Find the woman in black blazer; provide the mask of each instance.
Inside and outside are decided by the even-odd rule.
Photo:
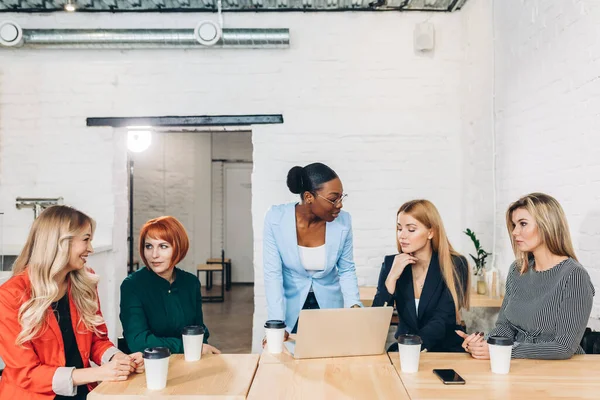
[[[455,330],[465,330],[461,325],[460,308],[468,309],[469,299],[469,270],[467,260],[455,251],[449,242],[439,213],[434,205],[426,200],[413,200],[402,205],[397,214],[397,243],[399,254],[385,257],[379,277],[377,292],[372,306],[396,305],[399,321],[396,338],[402,334],[418,334],[423,341],[423,349],[436,352],[463,352],[462,339],[456,335]]]

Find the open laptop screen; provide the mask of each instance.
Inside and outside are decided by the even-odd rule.
[[[297,334],[295,346],[291,352],[295,358],[311,358],[356,356],[382,354],[385,350],[385,345],[393,311],[393,307],[370,307],[362,308],[302,310],[299,317]]]

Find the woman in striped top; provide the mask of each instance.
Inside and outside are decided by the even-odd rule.
[[[583,354],[580,344],[591,312],[594,289],[586,269],[576,260],[563,208],[553,197],[540,193],[532,193],[511,204],[506,213],[506,221],[514,252],[517,260],[512,264],[507,279],[505,296],[495,328],[487,336],[511,337],[515,342],[512,352],[512,358],[549,359],[568,359],[574,354]],[[463,346],[475,359],[489,359],[488,343],[478,334],[467,336],[461,332],[457,332],[464,339]]]

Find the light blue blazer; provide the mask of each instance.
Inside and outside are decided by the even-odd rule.
[[[353,257],[353,238],[350,215],[343,210],[333,222],[326,222],[326,238],[325,243],[327,264],[325,270],[311,274],[307,272],[301,262],[298,248],[295,212],[295,203],[272,206],[265,216],[263,248],[263,262],[265,289],[268,311],[268,319],[284,320],[288,331],[292,330],[296,323],[311,286],[320,308],[337,308],[350,307],[356,304],[360,305],[358,285]]]

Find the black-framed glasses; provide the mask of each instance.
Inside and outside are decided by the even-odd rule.
[[[317,193],[316,195],[321,198],[325,200],[334,206],[337,206],[343,203],[343,201],[347,198],[348,194],[344,193],[337,199],[334,201],[332,201],[324,197]]]

